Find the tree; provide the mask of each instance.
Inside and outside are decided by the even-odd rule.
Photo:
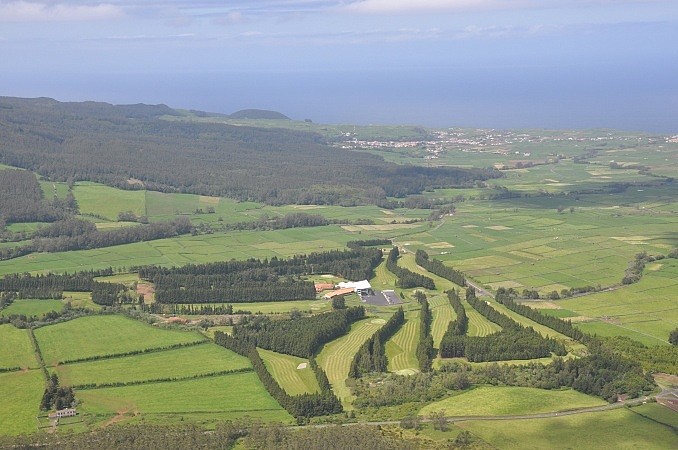
[[[468,430],[464,430],[459,433],[459,435],[455,438],[454,443],[455,445],[464,447],[472,443],[472,438],[471,434]]]
[[[332,300],[332,307],[334,310],[345,309],[346,305],[344,296],[337,296],[339,297],[334,297]]]
[[[445,414],[445,410],[433,411],[429,416],[429,419],[433,426],[434,430],[447,431],[448,427],[448,420]]]
[[[669,336],[669,342],[673,345],[678,345],[678,328],[677,328],[673,330],[672,330]]]

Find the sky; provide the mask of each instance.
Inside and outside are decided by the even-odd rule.
[[[0,96],[49,97],[64,101],[96,100],[119,104],[146,103],[226,113],[246,108],[274,109],[294,118],[324,123],[407,124],[441,127],[462,126],[493,128],[609,128],[670,134],[678,134],[678,0],[230,0],[137,0],[105,1],[0,0]]]

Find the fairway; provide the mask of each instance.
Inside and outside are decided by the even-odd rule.
[[[554,412],[583,407],[602,406],[608,403],[596,397],[583,394],[573,390],[550,390],[522,387],[489,387],[481,386],[448,398],[430,404],[421,409],[419,415],[427,416],[436,411],[444,410],[447,416],[474,416],[515,415]]]
[[[419,371],[419,364],[416,355],[416,348],[418,343],[420,326],[419,311],[408,311],[404,313],[406,321],[396,333],[385,344],[386,355],[388,360],[388,371],[397,373],[401,371],[406,372]]]
[[[93,384],[135,382],[168,378],[181,378],[252,367],[248,359],[213,343],[206,343],[194,346],[131,356],[77,363],[60,365],[53,369],[58,375],[63,384],[75,386]]]
[[[0,399],[2,399],[2,407],[0,407],[0,435],[8,434],[13,435],[36,432],[36,417],[39,413],[39,407],[45,384],[45,380],[40,370],[31,370],[24,372],[0,373]]]
[[[50,366],[60,362],[97,356],[102,356],[122,353],[131,351],[163,347],[176,344],[189,343],[201,341],[206,339],[197,333],[176,330],[162,329],[119,315],[99,315],[97,316],[88,316],[36,329],[35,335],[42,352],[46,364]]]
[[[12,325],[8,324],[0,325],[0,367],[5,369],[18,367],[23,368],[36,368],[40,367],[29,335],[29,330],[16,328]]]
[[[353,357],[363,343],[369,339],[384,323],[373,323],[372,317],[353,323],[348,334],[333,341],[325,345],[317,358],[318,364],[324,369],[331,384],[334,392],[341,401],[345,409],[352,409],[351,403],[353,398],[349,388],[345,384]]]
[[[82,401],[82,412],[93,415],[101,421],[116,415],[120,411],[137,413],[143,416],[152,415],[167,415],[176,420],[182,417],[190,420],[192,412],[208,414],[215,420],[247,416],[268,418],[272,416],[281,421],[289,421],[290,417],[266,391],[254,372],[238,374],[226,375],[183,381],[77,391],[77,395]]]
[[[460,422],[456,425],[473,433],[496,448],[505,449],[627,449],[662,450],[678,448],[678,435],[669,428],[652,421],[625,409],[616,409],[611,411],[588,413],[544,419]]]
[[[314,393],[319,392],[319,387],[316,379],[315,374],[308,364],[308,360],[293,356],[279,353],[263,349],[257,349],[266,366],[267,370],[271,373],[280,386],[284,389],[287,394],[292,396],[307,393]]]

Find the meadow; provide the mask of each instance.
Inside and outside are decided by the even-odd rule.
[[[36,418],[40,412],[39,407],[43,393],[45,382],[42,372],[38,369],[18,372],[0,373],[0,398],[3,399],[0,409],[0,434],[15,435],[24,433],[28,434],[37,431]]]
[[[161,329],[123,316],[113,315],[98,315],[83,317],[66,322],[39,328],[34,331],[46,365],[51,366],[63,361],[116,354],[139,350],[158,348],[178,344],[184,344],[202,341],[206,338],[197,333],[178,330]]]
[[[488,416],[517,415],[556,412],[584,407],[601,406],[608,404],[601,399],[583,394],[573,390],[550,390],[522,387],[507,387],[481,386],[427,405],[419,411],[419,415],[428,416],[433,412],[444,411],[446,416]]]
[[[42,299],[19,299],[14,301],[7,307],[1,310],[0,311],[0,317],[7,317],[11,315],[24,315],[28,317],[35,316],[41,319],[46,314],[53,311],[58,312],[62,311],[64,307],[64,303],[60,300]]]
[[[557,301],[558,306],[577,313],[581,318],[586,318],[589,322],[576,324],[584,331],[607,335],[626,335],[650,345],[668,345],[668,334],[678,326],[678,306],[675,295],[678,284],[678,259],[665,259],[648,265],[641,280],[637,283],[613,291],[596,293],[590,295]]]
[[[314,393],[319,392],[319,387],[314,373],[308,364],[306,359],[262,349],[257,349],[266,366],[267,370],[271,373],[280,386],[284,389],[287,394],[292,396],[307,393]]]
[[[468,421],[457,423],[458,427],[471,432],[495,448],[508,449],[542,448],[557,449],[590,448],[611,449],[631,449],[664,450],[678,447],[678,435],[668,427],[660,425],[629,410],[622,408],[608,411],[540,419],[488,421]]]
[[[257,418],[289,422],[291,418],[266,391],[254,372],[223,375],[184,381],[157,383],[130,386],[83,390],[76,392],[82,403],[79,409],[99,423],[118,416],[127,421],[138,415],[146,420],[153,421],[155,416],[164,422],[168,420],[194,420],[194,414],[198,417],[209,417],[212,422],[247,416]]]
[[[196,377],[217,372],[250,368],[251,364],[248,359],[224,348],[211,343],[205,343],[193,346],[130,356],[68,364],[61,364],[51,369],[56,373],[63,384],[74,386],[83,385],[138,382],[168,378],[183,378]]]
[[[29,330],[22,329],[18,329],[9,324],[0,325],[0,363],[0,367],[5,369],[18,367],[23,368],[40,368],[39,364],[36,358],[35,352],[29,334]]]

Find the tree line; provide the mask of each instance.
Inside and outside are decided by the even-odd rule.
[[[310,358],[326,343],[343,335],[349,330],[351,324],[365,316],[365,309],[361,306],[338,310],[321,314],[293,319],[279,320],[273,320],[266,316],[244,317],[238,324],[234,326],[232,336],[237,340],[250,345],[278,352],[305,358]]]
[[[532,359],[551,356],[551,353],[562,356],[567,353],[563,344],[554,339],[542,336],[530,327],[524,327],[507,316],[501,313],[485,302],[477,299],[474,288],[467,288],[466,299],[469,305],[490,321],[500,326],[502,330],[484,337],[476,337],[448,334],[445,340],[445,347],[441,346],[441,356],[445,357],[464,356],[470,361],[476,362],[521,359]]]
[[[11,169],[0,169],[0,231],[7,224],[22,222],[52,222],[64,217],[65,211],[56,207],[45,200],[43,191],[35,175],[30,171]]]
[[[191,264],[181,267],[166,268],[155,266],[138,267],[140,277],[155,284],[155,297],[157,302],[169,304],[220,303],[264,302],[309,299],[315,298],[314,284],[295,277],[317,273],[330,273],[350,279],[367,279],[372,277],[376,266],[380,263],[382,256],[381,250],[374,248],[364,248],[356,243],[347,250],[336,250],[299,255],[286,259],[250,259],[243,261],[234,260],[207,264]]]
[[[447,266],[440,261],[436,259],[429,258],[429,255],[423,250],[420,249],[416,251],[415,258],[415,263],[432,273],[448,280],[460,286],[465,287],[466,285],[466,281],[464,273],[460,271]]]
[[[108,276],[113,274],[112,267],[107,269],[76,272],[72,274],[65,273],[61,274],[50,273],[33,275],[28,273],[16,274],[9,274],[0,279],[0,292],[5,293],[13,293],[18,298],[55,299],[61,299],[64,291],[87,292],[92,291],[95,277]]]
[[[52,409],[59,410],[71,407],[75,402],[75,396],[72,387],[65,386],[67,387],[60,386],[59,380],[57,374],[53,373],[49,378],[40,405],[40,409],[44,411],[48,411]]]
[[[421,372],[429,372],[432,368],[432,361],[436,353],[433,344],[433,339],[431,333],[432,315],[426,295],[421,291],[416,291],[415,297],[421,306],[420,314],[419,318],[420,322],[419,335],[416,351],[416,355]]]
[[[468,318],[466,315],[465,309],[456,290],[452,289],[447,292],[449,302],[455,312],[456,318],[448,323],[448,327],[441,341],[439,352],[442,358],[446,358],[463,357],[464,353],[463,346],[456,343],[464,341],[456,336],[466,336],[468,329]]]
[[[404,312],[401,306],[379,330],[366,341],[355,354],[349,370],[349,378],[359,378],[364,374],[375,372],[383,372],[387,371],[388,361],[385,350],[385,343],[389,339],[397,332],[404,322]]]
[[[386,268],[397,277],[397,286],[403,288],[422,287],[428,289],[435,289],[435,283],[431,278],[424,275],[413,272],[408,269],[397,266],[397,261],[399,257],[399,251],[397,247],[393,247],[389,253],[386,262]]]

